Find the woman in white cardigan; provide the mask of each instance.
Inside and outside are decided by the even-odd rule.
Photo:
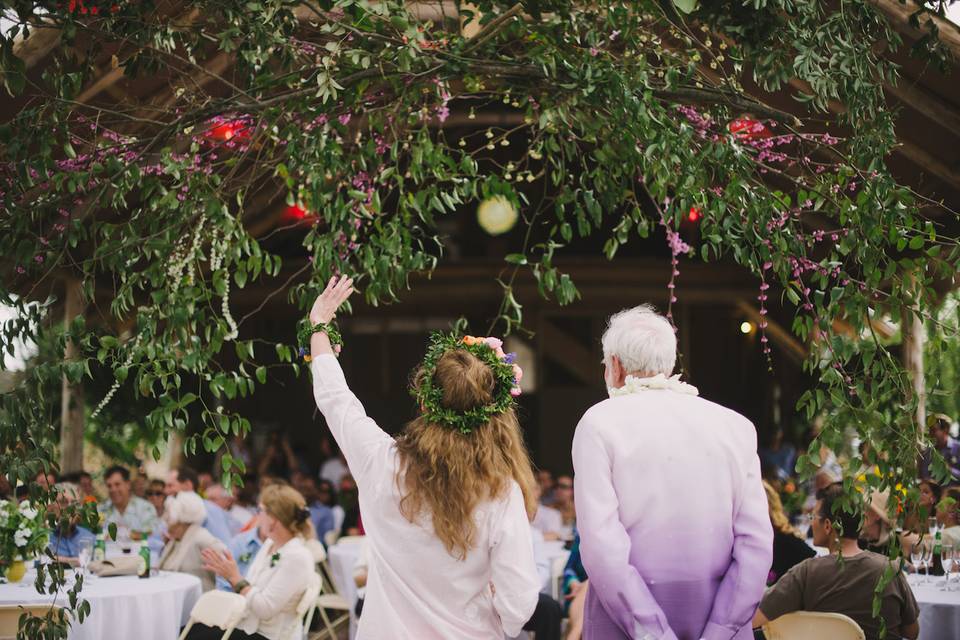
[[[195,575],[201,579],[203,592],[211,590],[215,587],[215,579],[212,572],[204,568],[202,551],[209,548],[226,551],[224,544],[201,525],[207,517],[205,506],[199,495],[193,492],[182,491],[166,501],[163,519],[167,526],[166,533],[167,541],[161,553],[158,565],[159,570],[182,572]]]
[[[326,331],[336,311],[353,290],[351,279],[333,279],[311,309],[311,363],[315,400],[344,455],[359,488],[360,507],[369,551],[369,578],[356,640],[489,640],[517,635],[535,611],[540,585],[534,559],[528,515],[535,511],[534,478],[510,396],[517,392],[518,372],[496,338],[436,336],[413,389],[421,404],[421,415],[409,424],[396,441],[377,426],[348,387]]]
[[[224,554],[211,549],[203,554],[206,567],[227,580],[236,592],[247,599],[247,613],[231,636],[231,640],[276,640],[289,637],[290,630],[300,624],[295,611],[314,571],[314,558],[303,542],[315,536],[304,498],[299,492],[286,485],[270,485],[261,492],[259,524],[260,530],[267,539],[250,566],[245,577],[241,575],[235,561],[227,550]],[[188,636],[188,640],[220,639],[223,630],[195,624]]]

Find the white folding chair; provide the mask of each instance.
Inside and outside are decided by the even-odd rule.
[[[858,624],[846,615],[835,613],[826,613],[801,611],[787,614],[767,623],[763,628],[763,633],[768,640],[865,640],[865,634]]]
[[[45,617],[48,612],[53,610],[56,617],[61,608],[48,605],[34,604],[36,605],[0,605],[0,640],[15,640],[19,629],[19,619],[23,614],[28,613],[38,617]]]
[[[321,590],[322,582],[319,574],[313,573],[306,589],[299,600],[296,611],[297,615],[298,625],[295,629],[296,633],[290,634],[290,640],[307,640],[314,613],[316,609],[316,602]]]
[[[315,564],[319,564],[325,561],[327,556],[326,550],[319,540],[315,539],[305,540],[305,546],[311,553],[314,559]]]
[[[225,630],[220,640],[227,640],[246,613],[246,600],[242,595],[216,590],[205,592],[191,610],[190,619],[178,639],[184,640],[193,625],[199,623]]]
[[[551,563],[550,584],[551,595],[554,600],[562,602],[562,587],[564,570],[566,566],[568,558],[564,556],[559,556],[552,559]]]
[[[331,578],[328,565],[324,561],[321,566],[328,573],[318,575],[322,586],[315,602],[315,609],[319,611],[324,627],[318,638],[329,638],[329,640],[338,640],[337,627],[345,623],[349,623],[350,617],[351,605],[344,596],[337,592],[335,584]],[[340,612],[332,619],[327,613],[327,609]]]
[[[323,541],[326,547],[328,548],[332,546],[336,543],[339,536],[339,530],[333,529],[334,530],[327,531],[324,535],[324,539]]]

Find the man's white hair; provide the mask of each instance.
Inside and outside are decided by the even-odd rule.
[[[640,305],[617,313],[609,318],[608,325],[602,337],[602,344],[604,361],[609,364],[611,356],[617,356],[626,372],[671,375],[676,363],[676,335],[670,322],[650,305]]]

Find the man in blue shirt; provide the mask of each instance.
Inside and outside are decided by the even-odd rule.
[[[76,565],[80,551],[86,542],[91,549],[95,540],[94,534],[87,529],[77,525],[79,516],[74,515],[68,523],[59,523],[59,526],[50,532],[48,548],[61,561]],[[79,491],[78,487],[70,483],[62,483],[55,486],[58,493],[57,499],[48,506],[59,522],[63,509],[77,502]]]
[[[227,512],[209,500],[203,500],[207,513],[207,517],[202,526],[226,544],[230,541],[233,536],[231,521]],[[165,484],[165,491],[168,497],[183,491],[197,492],[198,480],[196,472],[186,466],[169,471]]]
[[[251,529],[236,535],[227,544],[228,550],[236,562],[241,576],[245,577],[250,566],[266,539],[261,532],[255,515],[255,520]],[[217,576],[216,585],[219,590],[233,592],[232,586],[224,578]]]
[[[319,498],[319,489],[317,479],[309,475],[304,474],[301,480],[299,489],[304,496],[317,537],[319,541],[323,542],[325,534],[335,528],[334,517],[333,510],[321,502]]]

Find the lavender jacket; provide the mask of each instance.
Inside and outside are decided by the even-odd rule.
[[[583,640],[657,639],[674,640],[746,640],[752,638],[751,621],[763,592],[772,560],[772,532],[756,449],[756,433],[752,423],[737,413],[693,395],[666,389],[650,389],[605,400],[590,408],[579,422],[573,442],[573,458],[576,475],[575,494],[582,558],[589,580]]]

